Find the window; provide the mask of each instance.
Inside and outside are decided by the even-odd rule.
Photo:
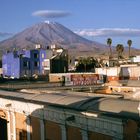
[[[28,61],[24,61],[23,63],[23,67],[28,67],[29,66],[29,62]]]
[[[42,62],[42,66],[45,66],[45,64],[46,63]]]
[[[44,58],[44,54],[42,52],[42,58]]]
[[[34,67],[38,67],[39,66],[39,62],[37,61],[34,62]]]
[[[51,49],[49,48],[51,47],[47,46],[47,50]]]
[[[34,53],[34,58],[38,58],[38,54],[36,53]]]

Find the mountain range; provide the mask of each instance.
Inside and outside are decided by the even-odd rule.
[[[46,21],[34,25],[22,31],[7,39],[0,42],[0,54],[2,51],[9,50],[13,50],[14,48],[21,49],[33,49],[35,48],[35,44],[39,44],[43,46],[44,48],[53,44],[55,44],[58,46],[60,46],[66,49],[68,49],[70,55],[79,56],[96,56],[100,55],[104,56],[109,54],[109,47],[103,44],[93,41],[87,39],[80,36],[64,26],[56,22],[52,22]],[[133,49],[131,50],[136,54],[140,52],[139,50]],[[113,51],[115,52],[115,47],[113,47]],[[128,51],[128,49],[126,49],[126,54]]]

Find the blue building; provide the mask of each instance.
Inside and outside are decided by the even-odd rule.
[[[27,50],[17,51],[9,52],[5,53],[2,57],[2,61],[3,75],[5,77],[15,78],[32,77],[43,75],[44,75],[44,69],[42,64],[43,64],[44,59],[46,59],[46,50],[40,49],[37,49],[33,50]]]

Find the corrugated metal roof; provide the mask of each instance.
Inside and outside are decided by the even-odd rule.
[[[87,109],[92,110],[100,111],[109,112],[127,115],[129,114],[127,113],[132,114],[139,115],[139,109],[138,111],[139,102],[130,100],[115,99],[111,99],[105,98],[105,99],[100,102],[99,102],[93,106],[91,106]]]
[[[3,96],[11,98],[9,97],[13,98],[11,97],[16,98],[29,99],[34,97],[36,95],[34,94],[30,94],[26,93],[16,92],[6,91],[0,90],[0,96]]]
[[[33,99],[31,100],[38,101],[49,103],[55,103],[57,99],[58,100],[62,98],[66,96],[65,95],[57,94],[47,94],[43,93],[45,94],[40,94],[37,96],[33,97]]]
[[[138,119],[140,118],[139,113],[139,108],[138,110],[139,104],[139,102],[130,100],[119,99],[105,98],[106,97],[102,98],[92,101],[94,100],[89,100],[88,102],[86,101],[82,106],[81,104],[80,108],[87,111],[88,112],[102,112],[103,114],[110,115],[115,115],[115,117],[119,116],[128,118]]]
[[[17,92],[15,92],[3,91],[0,90],[0,95],[10,97],[17,97],[21,95],[22,94],[20,94]]]
[[[90,97],[71,94],[66,92],[67,93],[62,92],[64,93],[59,92],[61,93],[57,92],[59,93],[47,93],[35,94],[27,93],[15,92],[4,91],[0,90],[0,95],[3,96],[8,97],[21,98],[27,100],[37,101],[38,102],[49,103],[53,104],[52,103],[64,105],[69,105],[73,103],[78,102],[82,100],[86,100],[86,99],[90,98]]]
[[[55,102],[58,104],[64,105],[73,106],[71,105],[75,103],[75,107],[76,107],[76,103],[83,102],[89,98],[83,97],[77,97],[71,96],[67,96],[67,97],[60,99]]]
[[[18,92],[14,92],[4,91],[0,90],[0,96],[7,98],[14,98],[14,100],[18,100],[21,99],[27,101],[25,102],[29,102],[31,101],[37,103],[43,104],[45,103],[48,105],[54,105],[58,107],[64,107],[72,109],[75,109],[80,111],[83,110],[87,112],[101,112],[107,114],[113,114],[118,115],[126,117],[130,117],[139,119],[139,109],[138,111],[139,102],[130,100],[118,99],[103,97],[95,97],[83,96],[83,93],[79,94],[68,93],[64,91],[59,93],[55,92],[52,91],[52,93],[34,94],[22,93]]]

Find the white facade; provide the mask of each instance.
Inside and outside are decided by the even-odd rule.
[[[123,65],[120,67],[110,67],[100,68],[96,68],[95,71],[97,74],[101,74],[113,77],[113,76],[116,77],[130,77],[130,79],[132,78],[139,79],[140,75],[140,66],[132,65]]]
[[[140,56],[135,56],[137,57],[134,57],[130,60],[133,62],[140,62]]]
[[[45,59],[42,63],[42,65],[45,71],[46,70],[50,70],[50,59]]]

